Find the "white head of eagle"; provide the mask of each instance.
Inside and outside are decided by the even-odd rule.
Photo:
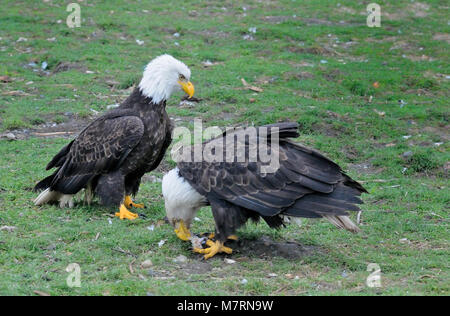
[[[191,72],[189,68],[182,62],[167,54],[164,54],[152,60],[146,67],[143,74],[143,77],[139,84],[139,88],[144,95],[152,99],[155,104],[168,99],[174,90],[181,89],[187,93],[191,98],[194,93],[194,87],[190,81]]]

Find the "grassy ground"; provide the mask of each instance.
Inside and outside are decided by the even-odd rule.
[[[148,1],[80,1],[82,22],[80,28],[70,29],[65,25],[67,1],[22,1],[2,0],[0,6],[0,132],[13,132],[17,140],[0,139],[0,226],[15,226],[13,231],[0,230],[0,294],[29,295],[39,291],[54,295],[144,295],[148,293],[160,295],[218,295],[378,294],[389,295],[449,295],[448,160],[449,36],[448,7],[441,1],[378,1],[382,9],[381,28],[366,27],[365,6],[370,2],[340,1],[168,1],[164,4]],[[164,208],[160,185],[163,167],[142,184],[138,199],[147,205],[147,218],[129,222],[109,217],[109,211],[97,206],[79,206],[72,210],[33,206],[33,184],[46,175],[44,165],[69,139],[54,137],[38,137],[34,132],[79,131],[95,114],[124,99],[150,59],[162,53],[169,53],[189,64],[200,103],[180,106],[178,94],[168,102],[168,111],[178,125],[192,126],[193,118],[202,118],[206,124],[223,126],[270,123],[294,119],[302,125],[299,141],[320,150],[343,166],[351,176],[364,182],[371,195],[364,195],[361,235],[354,235],[335,229],[327,222],[306,220],[301,228],[290,226],[279,231],[270,230],[265,224],[250,224],[239,234],[246,241],[264,236],[279,242],[294,241],[313,250],[298,259],[287,259],[280,256],[258,256],[251,250],[234,253],[235,264],[226,264],[222,255],[205,263],[174,235],[170,227],[163,222]],[[81,268],[81,288],[68,288],[66,266],[77,262]],[[368,263],[377,263],[381,269],[381,288],[366,287]],[[195,222],[193,232],[211,231],[213,227],[210,210],[204,209],[199,215],[201,222]],[[264,90],[259,93],[244,89],[240,78]],[[187,262],[173,262],[178,255],[187,255]],[[152,267],[140,267],[145,260],[152,260]],[[164,167],[173,164],[168,157]]]

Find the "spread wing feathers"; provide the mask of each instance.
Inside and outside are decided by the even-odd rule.
[[[69,194],[74,194],[84,187],[94,176],[111,171],[120,166],[121,164],[131,151],[140,141],[144,133],[144,125],[139,117],[130,115],[124,116],[117,115],[103,117],[93,122],[81,132],[77,138],[62,149],[52,160],[48,165],[47,169],[54,167],[60,167],[56,172],[36,185],[35,189],[43,189],[48,183],[52,190]]]
[[[178,167],[181,175],[200,193],[211,199],[225,200],[235,205],[257,212],[262,216],[274,216],[280,213],[293,216],[310,217],[321,217],[325,215],[347,215],[347,210],[356,211],[360,209],[353,204],[362,203],[358,196],[365,191],[361,185],[344,174],[339,166],[318,152],[289,141],[286,137],[297,136],[297,123],[283,123],[270,125],[270,129],[278,126],[280,143],[278,151],[280,165],[276,172],[265,174],[261,172],[262,163],[258,160],[257,162],[249,162],[248,155],[248,142],[246,146],[246,162],[199,162],[195,163],[179,162]],[[203,144],[204,146],[210,142],[217,141],[217,138]],[[272,152],[277,149],[271,148]],[[221,135],[222,139],[226,134]]]

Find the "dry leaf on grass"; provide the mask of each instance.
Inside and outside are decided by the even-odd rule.
[[[248,89],[253,91],[256,92],[263,92],[263,89],[255,86],[249,86]]]
[[[9,83],[7,82],[12,82],[13,80],[12,78],[6,75],[2,76],[0,76],[0,82]]]
[[[219,65],[224,63],[220,62],[212,62],[209,60],[205,60],[207,61],[202,62],[202,65],[206,68],[213,66]]]
[[[135,263],[136,259],[134,259],[131,263],[130,261],[129,268],[130,274],[134,274],[133,264]]]
[[[244,78],[241,78],[241,82],[243,83],[244,87],[252,91],[257,92],[263,92],[263,89],[256,86],[249,85]]]
[[[376,109],[374,109],[374,113],[375,111],[379,116],[384,117],[386,113],[382,111],[380,111]]]
[[[16,90],[14,91],[10,91],[4,92],[1,94],[8,96],[28,96],[32,95],[20,90]]]
[[[149,267],[153,266],[153,264],[151,260],[149,259],[144,261],[141,264],[141,268],[146,269],[151,268]]]
[[[13,226],[1,226],[0,229],[0,231],[6,231],[10,233],[15,231],[17,227]]]

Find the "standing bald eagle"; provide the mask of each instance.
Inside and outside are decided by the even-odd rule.
[[[139,216],[127,210],[132,207],[145,207],[141,204],[135,204],[130,197],[138,192],[141,178],[144,174],[153,170],[159,165],[171,141],[171,123],[165,109],[166,101],[175,89],[182,88],[191,98],[194,93],[194,87],[189,80],[191,72],[185,64],[169,55],[162,55],[152,60],[146,67],[139,85],[119,107],[106,113],[91,123],[73,140],[61,149],[49,163],[45,169],[58,168],[54,173],[41,181],[35,186],[35,190],[44,190],[35,200],[35,206],[57,201],[61,207],[73,207],[73,195],[86,188],[86,198],[89,204],[94,195],[98,195],[102,204],[119,208],[117,215],[121,219],[134,219]]]
[[[164,176],[162,186],[167,216],[178,237],[183,240],[193,239],[189,230],[193,218],[200,207],[210,204],[216,225],[215,242],[208,240],[206,249],[194,248],[195,252],[203,253],[207,259],[220,252],[231,253],[232,249],[224,246],[224,242],[241,226],[249,219],[257,220],[261,217],[271,227],[276,228],[281,226],[285,217],[325,218],[338,227],[354,232],[359,231],[358,227],[349,219],[347,211],[360,211],[356,204],[363,203],[359,197],[363,192],[367,192],[362,186],[344,173],[339,166],[316,151],[304,147],[289,140],[288,137],[298,137],[298,125],[294,123],[281,123],[265,126],[263,134],[258,127],[254,144],[243,134],[244,130],[229,131],[216,138],[201,144],[203,154],[216,151],[222,145],[224,149],[230,142],[234,157],[230,161],[225,159],[196,162],[178,162],[177,167]],[[250,152],[255,143],[259,146],[265,142],[272,153],[277,153],[279,165],[277,169],[270,173],[261,170],[268,162],[263,163],[259,151],[257,159],[249,160]],[[237,153],[239,148],[245,149],[245,159],[239,159]],[[274,135],[278,136],[277,147],[271,139]],[[195,149],[195,145],[189,148],[191,156]]]

